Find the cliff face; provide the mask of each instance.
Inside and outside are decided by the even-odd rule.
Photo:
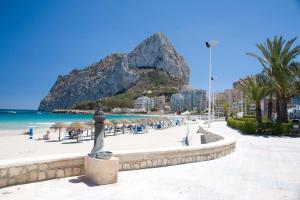
[[[47,96],[40,102],[39,110],[47,111],[51,111],[54,109],[59,109],[70,108],[76,103],[87,100],[97,100],[102,98],[116,95],[136,86],[147,77],[145,77],[145,73],[140,73],[146,68],[159,69],[169,74],[172,78],[178,80],[179,85],[187,85],[189,81],[189,67],[181,55],[179,55],[164,35],[160,33],[156,33],[137,46],[133,51],[128,54],[122,53],[112,54],[99,62],[93,65],[80,70],[73,70],[70,74],[59,77]]]
[[[131,52],[128,55],[128,62],[131,67],[141,68],[154,67],[169,72],[169,74],[182,81],[187,85],[189,81],[189,73],[190,73],[188,64],[186,62],[183,57],[178,54],[175,49],[170,43],[165,35],[161,33],[156,33],[145,40],[140,44]]]

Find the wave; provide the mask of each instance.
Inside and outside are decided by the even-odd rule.
[[[54,122],[50,122],[46,123],[47,122],[43,123],[36,123],[34,124],[41,125],[51,125],[56,124]]]

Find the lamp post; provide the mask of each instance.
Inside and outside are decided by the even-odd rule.
[[[214,83],[215,78],[214,80],[215,77],[212,77],[211,90],[213,91],[211,92],[212,98],[212,108],[211,121],[214,121],[215,115],[215,98],[214,85],[215,81]]]
[[[212,82],[211,86],[212,90],[212,121],[214,121],[215,117],[215,109],[216,105],[214,104],[216,104],[215,97],[216,99],[215,90],[215,80],[219,78],[215,76],[212,76]]]
[[[212,65],[211,67],[212,61],[212,47],[216,46],[219,42],[220,41],[210,41],[205,43],[207,48],[209,48],[209,77],[208,88],[209,86],[208,91],[208,99],[209,103],[208,108],[208,126],[210,129],[211,117],[211,82],[213,78],[212,75]]]

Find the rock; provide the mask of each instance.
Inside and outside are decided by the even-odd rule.
[[[127,58],[127,54],[112,54],[96,64],[81,70],[74,70],[68,75],[63,76],[59,76],[56,82],[52,88],[50,92],[40,103],[39,110],[50,111],[56,109],[69,108],[78,102],[86,100],[96,100],[107,96],[111,96],[126,90],[132,86],[139,79],[138,74],[129,70],[128,65]]]
[[[167,38],[161,33],[155,33],[136,47],[133,51],[128,54],[124,53],[113,53],[97,63],[82,69],[74,69],[70,74],[58,77],[57,80],[47,96],[40,102],[39,110],[46,111],[51,111],[55,109],[69,109],[77,103],[88,100],[98,100],[105,97],[109,97],[124,92],[133,87],[139,82],[145,78],[140,71],[141,70],[147,68],[158,69],[167,73],[184,85],[187,85],[189,81],[189,67],[183,58],[183,57],[178,54],[173,46],[169,42]]]
[[[128,55],[128,60],[130,68],[131,67],[144,68],[154,67],[158,69],[161,69],[168,72],[179,80],[183,80],[185,84],[189,84],[189,73],[190,73],[188,64],[186,62],[183,57],[178,54],[175,49],[170,43],[165,35],[161,33],[156,33],[145,40],[132,51]]]
[[[22,169],[21,167],[11,167],[9,170],[9,175],[11,176],[15,176],[19,175]]]
[[[56,172],[56,176],[57,178],[61,178],[65,176],[64,171],[63,169],[58,169]]]
[[[46,173],[44,172],[39,172],[38,176],[38,180],[41,181],[46,179]]]

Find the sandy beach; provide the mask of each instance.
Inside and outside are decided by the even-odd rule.
[[[2,137],[19,136],[24,136],[24,133],[29,131],[27,130],[29,129],[15,129],[17,130],[11,129],[4,130],[6,129],[2,130],[0,130],[0,141]],[[34,130],[34,134],[38,135],[38,136],[42,135],[48,131],[49,130],[51,129],[47,128],[35,128]]]
[[[25,130],[12,130],[0,131],[0,144],[1,148],[0,155],[0,160],[13,159],[35,156],[59,154],[72,153],[88,153],[92,149],[93,143],[90,136],[82,138],[78,144],[75,139],[70,139],[58,141],[58,131],[56,132],[47,128],[43,128],[41,129],[35,129],[33,139],[29,139],[29,135],[21,135]],[[182,141],[187,132],[187,125],[183,125],[161,130],[149,129],[149,132],[144,134],[134,134],[130,133],[108,136],[105,139],[105,148],[113,151],[118,150],[124,150],[143,149],[178,146],[183,146]],[[197,131],[199,123],[189,122],[189,128],[191,133]],[[51,132],[49,141],[39,140],[48,129]],[[85,137],[86,133],[83,134]]]

